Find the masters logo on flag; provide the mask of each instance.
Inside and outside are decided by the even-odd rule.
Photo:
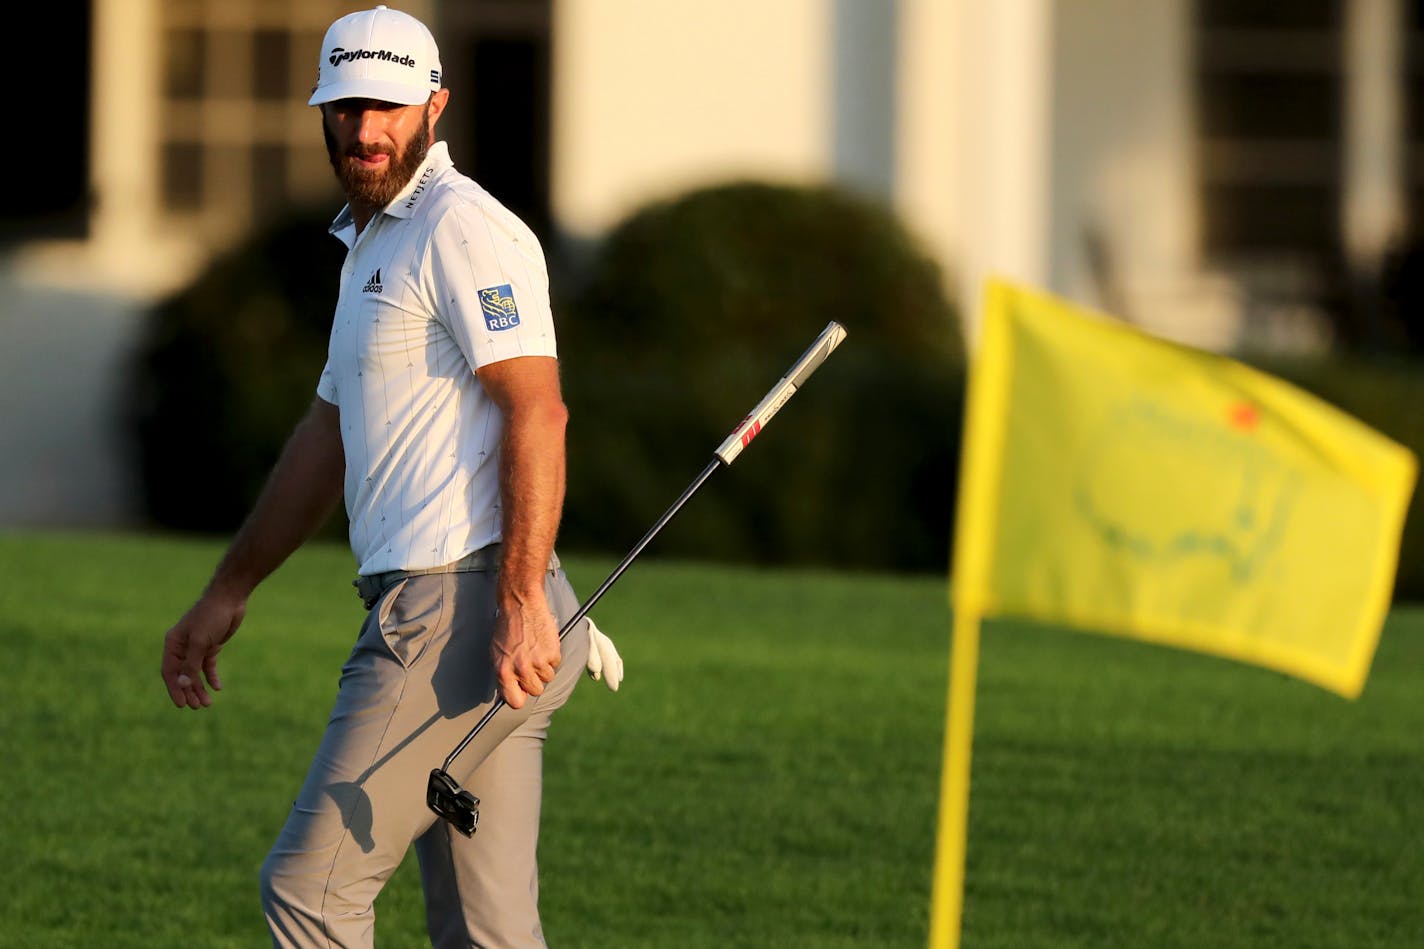
[[[1084,464],[1074,473],[1073,498],[1076,513],[1102,544],[1139,563],[1164,568],[1184,565],[1200,558],[1221,560],[1235,583],[1256,581],[1277,555],[1284,530],[1289,525],[1304,473],[1260,441],[1260,412],[1248,399],[1227,407],[1220,416],[1191,417],[1150,398],[1136,396],[1108,411],[1097,431],[1086,434]],[[1180,508],[1176,500],[1203,485],[1215,485],[1209,508]],[[1124,481],[1136,487],[1131,493],[1120,490]]]

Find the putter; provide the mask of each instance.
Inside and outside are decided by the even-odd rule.
[[[712,474],[721,466],[729,466],[844,339],[847,331],[833,320],[772,389],[736,427],[715,451],[714,458],[563,626],[558,635],[561,641],[586,615],[650,542]],[[502,696],[497,696],[489,709],[448,755],[441,766],[430,773],[427,791],[427,803],[431,810],[466,837],[472,837],[477,829],[479,800],[448,773],[458,757],[506,703]]]

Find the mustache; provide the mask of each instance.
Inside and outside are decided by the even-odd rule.
[[[373,144],[354,143],[343,151],[344,156],[354,158],[370,158],[379,155],[395,156],[394,148]]]

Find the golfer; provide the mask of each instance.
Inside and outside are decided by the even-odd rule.
[[[261,897],[276,946],[371,946],[375,899],[413,842],[423,879],[429,936],[435,946],[543,946],[537,903],[536,847],[541,798],[542,750],[553,712],[567,701],[584,667],[602,660],[613,688],[622,669],[612,645],[591,626],[558,640],[559,627],[579,606],[553,551],[564,497],[566,421],[543,253],[531,230],[458,170],[433,132],[448,103],[437,46],[427,27],[407,14],[380,6],[336,19],[325,35],[311,105],[318,106],[330,159],[348,202],[329,228],[348,248],[325,362],[309,409],[294,429],[264,488],[197,601],[166,635],[161,670],[171,699],[179,708],[205,709],[220,686],[216,657],[241,623],[252,591],[320,526],[344,495],[360,594],[369,612],[341,674],[333,710],[298,797],[261,870]],[[498,696],[509,703],[459,758],[451,775],[480,800],[480,832],[466,839],[426,808],[426,778]]]

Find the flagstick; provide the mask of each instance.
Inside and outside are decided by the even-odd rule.
[[[969,374],[951,566],[950,591],[953,624],[935,863],[931,902],[930,949],[959,949],[961,935],[967,841],[971,749],[981,621],[990,603],[986,598],[994,555],[1011,368],[1005,293],[1000,285],[990,282],[985,293],[985,311],[978,352],[974,356]]]
[[[956,608],[954,612],[950,678],[944,749],[929,945],[933,949],[957,949],[960,944],[967,840],[967,825],[974,709],[979,646],[980,616],[977,610]]]

